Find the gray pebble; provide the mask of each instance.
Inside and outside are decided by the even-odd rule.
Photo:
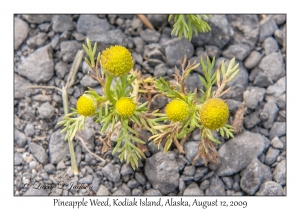
[[[269,37],[265,39],[262,45],[265,51],[266,56],[267,55],[273,52],[277,52],[278,50],[278,44],[276,40],[272,37]]]
[[[44,165],[44,170],[49,174],[53,174],[56,170],[55,166],[53,164],[49,163],[50,164]]]
[[[133,189],[139,186],[139,183],[134,179],[132,179],[128,181],[127,185],[129,188]]]
[[[208,168],[206,167],[197,167],[197,168],[194,174],[194,180],[196,181],[200,180],[203,176],[204,178],[205,173],[206,175],[208,171]]]
[[[49,119],[54,115],[55,111],[54,107],[48,102],[46,102],[42,104],[39,108],[39,113],[42,118],[46,118]]]
[[[52,18],[53,15],[47,14],[25,14],[27,15],[22,15],[22,19],[23,17],[27,22],[35,24],[38,24],[46,22],[50,22]]]
[[[273,164],[276,160],[276,159],[280,152],[281,151],[272,147],[269,147],[269,148],[266,154],[266,158],[265,162],[268,166],[269,165]]]
[[[269,75],[264,72],[259,72],[255,78],[253,82],[254,85],[260,87],[268,87],[268,86],[273,84],[273,82]]]
[[[99,83],[99,82],[88,75],[84,75],[80,82],[81,85],[85,87],[94,87],[100,84]]]
[[[110,195],[110,193],[107,188],[103,185],[101,184],[96,194],[98,196],[106,196]]]
[[[195,172],[195,166],[186,166],[184,169],[183,174],[189,176],[193,176]]]
[[[220,196],[225,195],[225,187],[223,183],[220,178],[216,175],[214,175],[214,176],[210,178],[209,183],[210,181],[210,186],[205,191],[205,195],[210,196]]]
[[[268,17],[263,19],[262,19],[259,24],[260,28],[259,37],[259,41],[262,42],[268,37],[272,35],[273,35],[273,34],[277,28],[277,26],[275,20],[272,18]]]
[[[133,170],[131,166],[127,164],[123,164],[121,168],[121,171],[120,172],[122,176],[129,175],[129,174],[133,174]]]
[[[100,32],[109,30],[110,26],[106,19],[102,19],[97,17],[97,15],[85,15],[83,14],[79,16],[77,23],[76,28],[78,32],[84,34],[88,34],[92,32],[95,32],[100,33]]]
[[[234,181],[231,177],[221,177],[221,178],[224,183],[226,187],[226,188],[231,189],[232,189]]]
[[[18,147],[23,148],[25,146],[27,139],[26,135],[18,130],[16,129],[14,129],[14,141],[17,145]]]
[[[256,111],[250,114],[245,116],[244,119],[244,124],[247,129],[250,129],[257,125],[257,124],[261,122],[260,118],[259,117],[259,111]]]
[[[46,196],[48,195],[44,189],[37,189],[33,187],[30,187],[26,192],[24,195],[27,196]]]
[[[272,139],[276,136],[280,137],[285,135],[286,133],[286,122],[275,122],[272,127],[269,134],[270,139]]]
[[[221,50],[217,47],[213,45],[207,45],[206,44],[205,49],[207,53],[210,58],[215,58],[213,57],[218,58],[220,56],[221,52]]]
[[[245,91],[243,95],[244,97],[246,107],[251,109],[255,109],[257,106],[259,102],[263,101],[266,90],[264,88],[254,87],[250,87],[252,86],[248,87],[246,91]]]
[[[14,155],[14,164],[15,166],[23,164],[23,158],[21,154],[17,152],[15,152]]]
[[[286,160],[282,160],[282,161],[278,163],[273,172],[273,177],[274,181],[275,181],[279,184],[283,186],[286,185]]]
[[[52,29],[56,32],[60,33],[69,30],[73,30],[74,28],[72,17],[69,15],[53,15],[52,20]]]
[[[142,190],[137,188],[136,188],[132,190],[132,196],[142,196],[143,194]]]
[[[29,28],[28,23],[19,18],[15,17],[14,20],[14,50],[17,50],[25,40],[27,37],[29,32]]]
[[[93,179],[93,176],[92,175],[88,175],[80,179],[79,180],[78,182],[80,183],[87,184],[91,184]]]
[[[200,188],[200,189],[206,191],[204,190],[208,189],[210,184],[209,180],[206,179],[206,181],[205,179],[202,183],[201,181]]]
[[[77,52],[77,51],[82,49],[82,45],[78,42],[74,40],[70,40],[72,41],[62,41],[60,44],[61,53],[60,56],[61,56],[63,61],[68,62],[72,62],[74,59]]]
[[[141,31],[140,34],[141,37],[145,42],[150,43],[157,43],[159,41],[160,33],[147,28],[147,29]]]
[[[274,84],[269,86],[267,89],[266,93],[269,95],[276,97],[276,98],[280,96],[284,93],[286,92],[286,76],[285,76],[281,78]]]
[[[66,168],[65,163],[62,161],[60,161],[57,165],[57,170],[64,169]]]
[[[30,142],[29,145],[29,149],[30,151],[39,162],[45,165],[46,164],[49,162],[49,158],[47,153],[46,152],[43,147],[33,142]]]
[[[49,145],[49,153],[50,159],[52,164],[56,164],[62,160],[63,160],[66,155],[70,153],[69,152],[68,142],[63,140],[65,135],[60,133],[60,129],[51,134]]]
[[[275,82],[279,79],[285,75],[285,69],[282,56],[280,52],[274,52],[272,53],[271,53],[262,58],[260,62],[258,67],[264,71],[267,75],[269,75],[273,82]]]
[[[257,66],[262,57],[262,55],[257,51],[252,51],[246,59],[245,58],[244,64],[247,69],[252,69]]]
[[[158,190],[152,189],[148,189],[150,190],[146,190],[144,193],[144,196],[162,196],[161,192]]]
[[[235,57],[237,60],[242,61],[248,56],[250,52],[250,48],[249,45],[245,44],[234,44],[232,45],[231,45],[226,49],[222,52],[223,56],[231,59],[231,58]]]
[[[48,38],[47,34],[43,32],[41,32],[39,33],[33,37],[29,38],[26,43],[27,43],[28,47],[32,48],[33,49],[43,46],[45,42]]]
[[[162,63],[160,64],[156,66],[155,65],[154,75],[157,79],[158,78],[162,77],[166,75],[168,69],[166,65]]]
[[[103,167],[102,171],[103,175],[109,179],[110,181],[115,182],[119,181],[120,177],[120,173],[118,168],[114,165],[113,165],[110,163],[109,163],[104,167]]]
[[[193,182],[184,190],[183,195],[184,196],[199,196],[204,195],[203,189],[202,191],[197,184],[198,183]]]
[[[260,188],[258,192],[254,195],[261,196],[268,196],[266,195],[273,196],[282,196],[283,194],[283,190],[282,186],[277,183],[273,181],[268,181],[264,183],[263,183]]]
[[[263,124],[264,127],[268,129],[272,127],[273,123],[278,112],[278,108],[275,102],[271,101],[265,104],[263,109],[260,113],[260,119],[264,121]]]
[[[271,144],[274,148],[279,149],[283,149],[284,145],[283,144],[277,136],[276,136],[271,140]]]

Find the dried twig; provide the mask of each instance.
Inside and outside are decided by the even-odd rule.
[[[238,109],[235,114],[234,119],[232,123],[232,126],[234,130],[234,134],[238,134],[242,132],[243,127],[243,123],[244,115],[247,109],[245,106],[245,102],[244,100]]]
[[[90,154],[104,162],[105,162],[105,160],[99,156],[89,150],[87,146],[86,146],[84,141],[83,138],[77,135],[76,137],[79,139],[84,147]]]
[[[141,14],[137,14],[137,16],[143,23],[145,25],[152,30],[155,30],[153,26],[150,21],[149,21],[145,15]]]

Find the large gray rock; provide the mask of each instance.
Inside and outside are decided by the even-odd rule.
[[[29,28],[28,24],[26,22],[19,18],[14,18],[14,50],[17,50],[21,45],[27,37],[28,36]]]
[[[244,66],[248,69],[252,69],[257,66],[257,65],[261,59],[262,57],[261,53],[260,53],[257,51],[252,51],[249,55],[245,60],[244,62]]]
[[[45,165],[49,162],[49,158],[47,153],[46,152],[43,147],[33,142],[30,142],[29,145],[29,149],[30,151],[37,160],[44,165]]]
[[[42,104],[39,108],[39,113],[42,118],[48,118],[48,119],[52,117],[54,115],[55,111],[54,107],[48,102],[46,102]]]
[[[273,172],[273,177],[274,181],[275,181],[279,184],[283,186],[286,184],[286,160],[282,160],[282,161],[278,163]]]
[[[282,56],[280,52],[274,52],[272,53],[271,53],[262,58],[262,59],[259,64],[259,68],[260,68],[268,75],[269,75],[273,82],[275,82],[279,79],[285,75],[285,67],[284,65]]]
[[[283,190],[282,186],[277,183],[273,181],[268,181],[264,183],[263,183],[260,188],[258,192],[254,195],[261,196],[283,196]]]
[[[263,121],[263,126],[268,129],[272,127],[273,123],[278,112],[278,108],[275,102],[274,101],[270,101],[265,104],[263,109],[260,113],[260,117],[264,122]]]
[[[266,91],[267,94],[273,96],[277,98],[278,97],[282,95],[282,94],[286,92],[286,76],[285,76],[281,78],[274,84],[269,86]]]
[[[73,21],[71,15],[53,15],[52,20],[52,29],[56,32],[61,33],[68,30],[73,30],[74,28]]]
[[[193,45],[197,47],[201,47],[206,44],[208,45],[212,45],[216,46],[221,49],[230,41],[230,28],[226,15],[212,15],[208,18],[209,19],[203,18],[207,20],[207,22],[211,28],[211,31],[206,33],[199,33],[198,36],[193,36],[192,41]]]
[[[49,152],[50,160],[52,164],[57,164],[64,159],[65,156],[69,154],[68,142],[67,142],[68,140],[65,141],[64,138],[65,134],[60,134],[60,130],[58,130],[51,134],[49,145]]]
[[[263,183],[266,181],[271,181],[272,179],[272,173],[269,166],[266,165],[262,163],[256,158],[254,158],[248,166],[241,172],[241,176],[240,185],[241,189],[250,195],[254,195],[261,185]]]
[[[78,32],[82,33],[83,34],[88,34],[94,32],[98,32],[105,31],[109,30],[110,26],[106,19],[101,19],[96,16],[98,15],[80,15],[78,19],[76,27]]]
[[[27,88],[32,85],[30,82],[17,74],[14,74],[14,98],[17,99],[25,98],[26,94],[31,92],[31,89]]]
[[[263,46],[264,49],[266,54],[267,55],[273,52],[277,52],[279,47],[278,48],[278,44],[276,40],[272,37],[269,37],[265,39],[262,46]]]
[[[236,15],[234,14],[232,15],[227,15],[227,18],[230,25],[234,32],[231,42],[234,43],[247,44],[252,49],[254,48],[258,38],[259,30],[259,20],[257,15],[244,14],[240,14]]]
[[[165,52],[166,57],[166,61],[169,66],[172,67],[176,65],[180,65],[180,61],[184,58],[185,54],[188,60],[190,58],[193,56],[194,52],[194,48],[193,46],[187,39],[183,38],[182,39],[176,38],[171,39],[171,40],[164,42],[162,46]]]
[[[263,152],[264,148],[264,140],[260,134],[250,132],[246,131],[246,132],[240,134],[236,136],[222,145],[218,152],[220,156],[220,161],[221,163],[215,174],[219,176],[228,176],[238,172],[244,169],[251,162],[253,158],[257,157]]]
[[[167,195],[169,193],[173,192],[179,185],[179,171],[177,163],[175,159],[175,154],[172,152],[168,152],[164,154],[162,153],[164,152],[158,152],[151,157],[146,159],[145,170],[145,174],[147,178],[151,184],[153,188],[159,190],[163,195]]]
[[[50,22],[52,18],[53,15],[47,14],[25,14],[27,15],[22,15],[22,16],[27,22],[35,24],[38,24],[46,22]]]
[[[29,47],[33,49],[35,49],[35,48],[43,46],[45,42],[48,38],[47,34],[43,32],[41,32],[39,33],[33,37],[29,38],[27,41],[28,48]]]
[[[77,51],[82,49],[82,45],[78,42],[74,40],[70,41],[64,41],[60,43],[61,55],[63,61],[68,62],[72,62],[74,59],[77,52]]]
[[[225,187],[224,184],[220,178],[216,175],[215,175],[209,179],[209,181],[210,185],[208,189],[205,190],[205,195],[210,196],[222,196],[226,195],[225,191]]]
[[[107,177],[108,180],[114,182],[116,182],[120,180],[120,173],[119,168],[114,165],[113,165],[110,163],[109,163],[104,167],[102,168],[102,172],[105,177]]]
[[[125,34],[119,29],[114,29],[116,30],[112,30],[100,32],[89,32],[87,35],[91,42],[97,42],[97,49],[98,51],[102,51],[112,45],[120,45],[126,47],[127,47],[127,42],[128,42]]]
[[[18,68],[18,73],[23,76],[24,76],[32,81],[37,83],[42,82],[47,82],[53,77],[54,73],[54,64],[52,56],[52,50],[50,46],[46,44],[46,46],[39,48],[22,61]]]

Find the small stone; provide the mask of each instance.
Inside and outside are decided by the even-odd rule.
[[[268,17],[263,19],[259,22],[260,29],[259,36],[259,41],[262,42],[268,37],[273,35],[277,27],[275,20],[272,18]]]
[[[176,38],[171,39],[171,40],[164,42],[162,46],[165,52],[166,57],[166,61],[169,66],[172,67],[176,65],[180,65],[180,60],[186,55],[187,60],[188,59],[192,57],[194,53],[194,48],[193,46],[187,39],[183,38],[182,39]]]
[[[32,85],[30,82],[17,74],[14,74],[14,98],[16,99],[25,98],[25,95],[26,97],[28,93],[30,95],[32,91],[28,88],[28,87]]]
[[[280,45],[284,47],[285,45],[286,40],[285,39],[285,35],[286,37],[285,32],[285,26],[282,30],[280,29],[276,29],[274,33],[274,36],[277,41]]]
[[[276,136],[271,140],[271,144],[274,148],[279,149],[283,149],[284,145],[283,144],[277,136]]]
[[[210,184],[209,188],[205,190],[205,195],[210,196],[224,196],[225,194],[225,187],[223,183],[220,178],[216,175],[214,175],[214,176],[210,178],[209,182]]]
[[[58,61],[60,62],[56,63],[55,67],[55,71],[58,78],[63,79],[66,74],[68,71],[68,65],[67,63],[63,61]]]
[[[201,190],[205,190],[209,188],[210,183],[209,180],[205,179],[207,180],[205,180],[200,184],[200,188]]]
[[[27,43],[28,47],[29,47],[33,49],[43,46],[45,42],[48,38],[47,34],[43,32],[42,32],[40,33],[39,33],[35,36],[30,38],[30,39],[27,40]]]
[[[203,89],[204,87],[204,86],[200,80],[198,76],[199,74],[192,73],[190,74],[189,74],[185,81],[185,86],[188,92],[194,92],[195,89],[200,90],[198,89]]]
[[[98,196],[106,196],[110,195],[109,191],[108,190],[105,186],[101,184],[96,194]]]
[[[50,22],[52,18],[53,15],[47,14],[25,14],[27,15],[22,15],[22,19],[23,17],[27,22],[35,24],[38,24],[46,22]]]
[[[193,176],[195,172],[195,166],[186,166],[184,169],[183,174],[189,176]]]
[[[264,88],[254,87],[250,87],[252,86],[248,87],[246,91],[245,91],[243,95],[244,95],[245,104],[247,108],[254,109],[257,107],[258,103],[263,101],[266,90]]]
[[[231,177],[223,177],[221,178],[222,180],[225,184],[226,188],[231,189],[232,189],[234,181]]]
[[[153,187],[154,189],[158,189],[163,195],[167,195],[167,194],[172,192],[178,187],[179,181],[179,171],[177,163],[175,159],[175,154],[172,152],[168,152],[164,154],[162,153],[164,152],[158,152],[151,157],[146,159],[145,170],[145,174],[147,178]]]
[[[94,87],[100,84],[99,83],[99,82],[88,75],[84,75],[80,81],[80,84],[85,87]]]
[[[136,47],[136,52],[141,53],[139,54],[143,54],[144,50],[144,47],[146,44],[142,38],[140,37],[133,37],[132,39],[134,43],[134,44]]]
[[[168,15],[164,14],[147,14],[146,16],[153,26],[159,28],[165,23],[168,21]]]
[[[269,53],[277,52],[278,50],[278,44],[276,40],[272,37],[269,37],[265,39],[262,45],[265,51],[266,55],[271,54]]]
[[[285,69],[282,56],[280,52],[274,52],[272,53],[271,53],[262,58],[260,62],[258,67],[264,71],[267,75],[269,75],[273,82],[275,82],[279,79],[285,75]]]
[[[29,123],[27,124],[26,125],[24,131],[26,135],[30,137],[34,135],[35,134],[35,130],[33,124]]]
[[[132,179],[128,181],[127,185],[129,188],[133,189],[139,186],[139,183],[134,179]]]
[[[35,161],[31,161],[29,164],[29,169],[33,169],[39,164]]]
[[[276,103],[280,109],[285,109],[286,107],[286,94],[283,94],[276,99]]]
[[[166,65],[163,63],[160,64],[156,66],[155,65],[154,75],[157,79],[158,78],[162,77],[166,75],[168,69]]]
[[[60,36],[59,38],[61,38],[58,40],[63,41],[69,40],[69,39],[71,36],[71,32],[69,31],[64,31]]]
[[[102,19],[97,17],[97,15],[80,15],[77,22],[76,28],[79,33],[86,34],[93,32],[99,33],[100,32],[109,30],[110,26],[106,19]]]
[[[50,164],[44,165],[44,170],[49,174],[53,174],[56,170],[55,166],[53,164],[49,163]]]
[[[286,160],[282,160],[282,161],[278,163],[273,172],[273,177],[274,181],[275,181],[279,184],[283,186],[286,185]]]
[[[160,95],[156,97],[155,98],[152,102],[150,106],[150,108],[151,110],[162,109],[166,106],[168,102],[168,98],[166,96]],[[155,145],[156,147],[158,146],[156,145]]]
[[[23,158],[21,154],[17,152],[15,152],[14,155],[14,165],[16,166],[24,164],[23,163]]]
[[[49,152],[50,160],[52,164],[57,164],[62,160],[63,160],[66,155],[69,155],[69,151],[68,142],[63,140],[65,139],[64,138],[65,134],[60,134],[60,129],[58,130],[57,130],[51,135],[49,143]]]
[[[72,41],[62,41],[60,44],[61,53],[60,56],[61,56],[63,61],[68,62],[72,62],[74,59],[77,52],[77,51],[82,49],[82,45],[78,42],[74,40],[70,40]]]
[[[109,179],[107,180],[113,181],[111,182],[116,182],[120,180],[120,177],[119,168],[114,165],[113,165],[110,163],[109,163],[104,167],[102,168],[102,172],[105,177]]]
[[[252,83],[256,86],[261,87],[267,87],[273,84],[273,82],[269,75],[267,75],[267,74],[263,72],[259,72],[257,76],[256,75],[254,82]]]
[[[18,73],[21,75],[26,77],[32,81],[37,83],[42,82],[47,82],[53,77],[54,73],[54,63],[52,57],[52,50],[50,46],[46,44],[46,46],[39,48],[32,53],[26,58],[24,59],[18,67]]]
[[[27,38],[29,30],[29,27],[27,23],[21,19],[16,17],[14,19],[14,50],[17,50],[25,40]]]
[[[276,160],[277,156],[280,154],[280,150],[278,149],[272,148],[274,147],[269,147],[268,152],[267,150],[265,162],[268,166],[269,165],[273,164]]]
[[[29,145],[29,149],[30,151],[39,162],[45,165],[46,164],[49,162],[49,158],[47,153],[45,151],[43,147],[33,142],[30,142]]]
[[[213,45],[207,45],[206,44],[205,49],[207,53],[210,58],[215,58],[213,57],[218,58],[220,56],[221,52],[221,50],[217,47]]]
[[[221,163],[219,167],[215,173],[219,176],[228,176],[238,172],[242,170],[251,162],[253,158],[257,157],[263,152],[264,148],[264,139],[260,134],[248,132],[244,132],[236,136],[223,144],[220,148],[218,152],[220,156]]]
[[[278,108],[275,102],[271,101],[268,101],[264,106],[263,110],[260,113],[260,119],[264,121],[263,124],[264,127],[268,129],[272,127],[273,123],[278,112]]]
[[[266,181],[271,181],[272,179],[272,174],[269,166],[266,165],[262,163],[256,158],[254,158],[248,166],[241,173],[240,187],[241,187],[243,191],[244,191],[250,195],[254,195],[261,185],[263,183]]]
[[[269,95],[276,97],[276,98],[280,96],[284,93],[286,92],[286,76],[285,76],[281,78],[274,84],[269,86],[267,89],[266,93]]]
[[[162,196],[162,195],[159,190],[152,189],[148,189],[150,190],[146,190],[144,193],[144,196]]]
[[[256,111],[252,113],[251,114],[244,117],[244,124],[247,129],[250,129],[257,125],[261,121],[259,117],[259,113],[260,112]]]
[[[193,182],[184,190],[183,195],[184,196],[203,196],[204,194],[203,190],[200,189],[198,185],[194,182]]]
[[[39,24],[38,27],[40,30],[40,31],[44,32],[48,32],[50,28],[50,23],[42,23],[44,24]]]
[[[264,183],[263,183],[260,188],[259,191],[254,195],[261,196],[282,196],[283,194],[283,190],[282,186],[277,183],[273,181],[268,181]]]
[[[184,144],[184,150],[186,153],[186,157],[190,163],[192,163],[194,158],[195,158],[198,152],[198,146],[200,141],[189,141]],[[199,158],[195,161],[194,166],[200,166],[204,165],[202,158],[201,157]]]
[[[231,99],[229,99],[228,98],[227,103],[230,113],[234,115],[240,106],[242,102]]]
[[[91,184],[93,179],[93,176],[92,175],[88,175],[84,177],[78,180],[80,181],[78,181],[81,185],[81,183],[84,184]]]
[[[277,25],[281,25],[286,22],[286,15],[284,14],[274,14],[276,15],[272,15],[274,16],[272,17],[275,21]]]
[[[250,52],[250,48],[249,45],[243,44],[234,44],[232,45],[231,45],[226,49],[223,52],[223,56],[229,58],[233,58],[234,56],[237,60],[242,61],[248,56]]]
[[[233,187],[232,188],[235,192],[240,191],[240,187],[238,182],[234,182]]]
[[[129,174],[133,174],[133,170],[131,166],[127,164],[123,164],[120,172],[122,176],[129,175]]]
[[[160,33],[156,31],[150,30],[152,29],[146,28],[148,29],[143,30],[140,32],[140,36],[145,42],[150,43],[157,43],[160,37]]]
[[[66,167],[63,161],[60,161],[57,165],[57,170],[63,169],[67,168]]]
[[[257,66],[260,61],[262,57],[261,53],[260,53],[257,51],[252,51],[246,59],[245,58],[244,64],[247,69],[252,69]]]
[[[71,15],[53,15],[52,20],[52,29],[56,32],[61,33],[68,30],[73,30],[74,28],[73,21]]]
[[[286,135],[286,122],[275,122],[272,127],[269,134],[270,139],[272,139],[276,136],[278,136],[280,138],[282,136]]]
[[[39,113],[42,118],[46,118],[49,119],[54,115],[55,111],[54,107],[48,102],[46,102],[42,104],[39,108]]]
[[[131,195],[131,191],[130,188],[128,188],[126,184],[123,183],[122,186],[121,186],[111,195],[116,196],[129,196]]]

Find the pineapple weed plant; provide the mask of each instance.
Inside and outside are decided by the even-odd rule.
[[[110,143],[113,134],[117,136],[112,140],[116,143],[111,154],[117,153],[121,162],[124,161],[134,169],[138,168],[138,160],[146,157],[144,153],[147,149],[143,146],[144,142],[139,135],[141,129],[146,129],[153,135],[149,138],[159,147],[163,145],[165,154],[174,143],[180,153],[184,154],[183,145],[188,135],[198,127],[202,138],[198,146],[198,153],[194,159],[193,164],[201,156],[205,164],[218,161],[218,154],[215,149],[220,142],[214,137],[214,131],[219,132],[222,137],[233,137],[233,127],[227,124],[229,113],[228,107],[225,101],[219,98],[231,89],[225,86],[239,73],[238,66],[233,58],[226,68],[225,61],[214,72],[215,57],[211,60],[207,57],[206,62],[201,58],[200,63],[190,63],[185,56],[181,62],[181,69],[175,68],[174,80],[168,82],[163,78],[143,78],[140,71],[133,69],[134,63],[130,52],[123,46],[111,46],[96,55],[97,43],[92,46],[88,37],[83,48],[88,56],[84,59],[94,72],[88,72],[89,76],[98,81],[103,88],[103,95],[100,95],[90,87],[78,100],[75,108],[71,108],[72,112],[65,115],[63,119],[59,124],[64,126],[60,133],[66,133],[65,140],[72,141],[75,137],[76,133],[84,128],[86,118],[91,117],[102,126],[100,131],[103,135],[98,138],[103,142],[102,154],[112,148]],[[200,15],[169,15],[169,21],[174,17],[173,33],[180,38],[184,35],[187,39],[192,40],[192,29],[196,35],[198,31],[205,32],[210,30],[208,24],[201,19]],[[204,76],[198,75],[205,88],[199,95],[196,89],[192,92],[187,92],[185,88],[185,80],[192,70],[196,69],[201,64]],[[164,110],[149,110],[151,101],[158,95],[163,95],[171,99]],[[75,155],[71,153],[72,165],[73,169],[77,169]],[[83,139],[77,136],[81,141]]]

